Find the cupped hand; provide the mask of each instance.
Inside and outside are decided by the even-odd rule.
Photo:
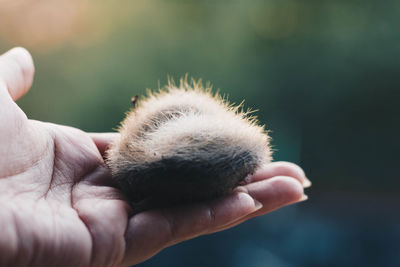
[[[271,163],[248,179],[248,183],[236,189],[235,193],[217,200],[168,209],[147,211],[131,216],[129,206],[113,183],[102,157],[108,145],[118,134],[89,134],[74,128],[28,119],[15,102],[29,90],[33,79],[34,69],[30,54],[24,48],[14,48],[0,57],[0,262],[0,266],[126,266],[136,264],[149,258],[164,248],[194,237],[219,231],[229,228],[253,217],[268,213],[279,208],[305,199],[302,188],[310,185],[303,172],[299,167],[291,163],[281,162]]]

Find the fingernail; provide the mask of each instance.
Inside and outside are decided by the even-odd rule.
[[[305,176],[305,180],[303,182],[303,188],[307,188],[311,187],[312,184],[310,180],[306,177]]]
[[[237,186],[233,191],[233,192],[240,193],[244,193],[248,194],[248,191],[245,187],[241,186]]]
[[[258,210],[262,208],[263,206],[263,204],[257,200],[253,198],[255,207],[255,210]]]
[[[303,195],[299,200],[298,202],[306,201],[308,198],[309,197],[305,194],[303,194]]]

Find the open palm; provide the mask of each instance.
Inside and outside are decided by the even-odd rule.
[[[2,234],[0,236],[0,266],[125,266],[142,262],[166,247],[197,236],[226,229],[253,217],[264,214],[281,207],[304,199],[303,188],[309,183],[300,168],[294,164],[282,162],[272,163],[251,177],[247,184],[238,188],[234,194],[213,201],[163,210],[147,211],[131,216],[129,206],[113,183],[108,170],[105,166],[102,155],[108,144],[118,134],[89,134],[74,128],[31,120],[22,111],[14,102],[29,90],[33,77],[34,67],[29,53],[21,48],[16,48],[0,57],[0,225]]]

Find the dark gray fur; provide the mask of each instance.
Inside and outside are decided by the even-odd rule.
[[[216,140],[206,143],[207,140],[193,140],[193,144],[201,144],[202,146],[200,155],[197,148],[191,152],[189,147],[183,151],[174,151],[173,156],[163,157],[159,160],[138,166],[133,166],[129,169],[120,169],[124,171],[114,174],[122,191],[128,199],[136,213],[151,208],[162,208],[184,203],[190,203],[219,197],[228,193],[242,181],[248,175],[253,173],[259,164],[259,159],[250,151],[243,151],[239,146],[236,150],[231,144],[227,144],[224,140]]]

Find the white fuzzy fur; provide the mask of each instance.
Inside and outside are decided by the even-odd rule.
[[[269,138],[265,131],[264,127],[260,126],[254,117],[249,117],[247,113],[240,111],[240,107],[230,105],[217,94],[212,94],[210,88],[204,89],[199,81],[189,84],[184,78],[178,87],[171,83],[163,89],[156,93],[149,92],[148,98],[139,101],[138,106],[129,113],[120,128],[121,138],[114,142],[109,150],[107,163],[116,179],[125,179],[131,170],[140,169],[166,158],[181,158],[186,161],[191,159],[194,164],[209,164],[201,161],[213,160],[210,166],[229,165],[231,171],[238,160],[235,155],[250,155],[242,160],[249,160],[240,164],[251,164],[259,167],[271,160],[271,151],[269,147]],[[223,168],[219,169],[214,170],[217,177],[224,177]],[[221,158],[221,164],[215,164]],[[134,176],[128,179],[136,179]]]

